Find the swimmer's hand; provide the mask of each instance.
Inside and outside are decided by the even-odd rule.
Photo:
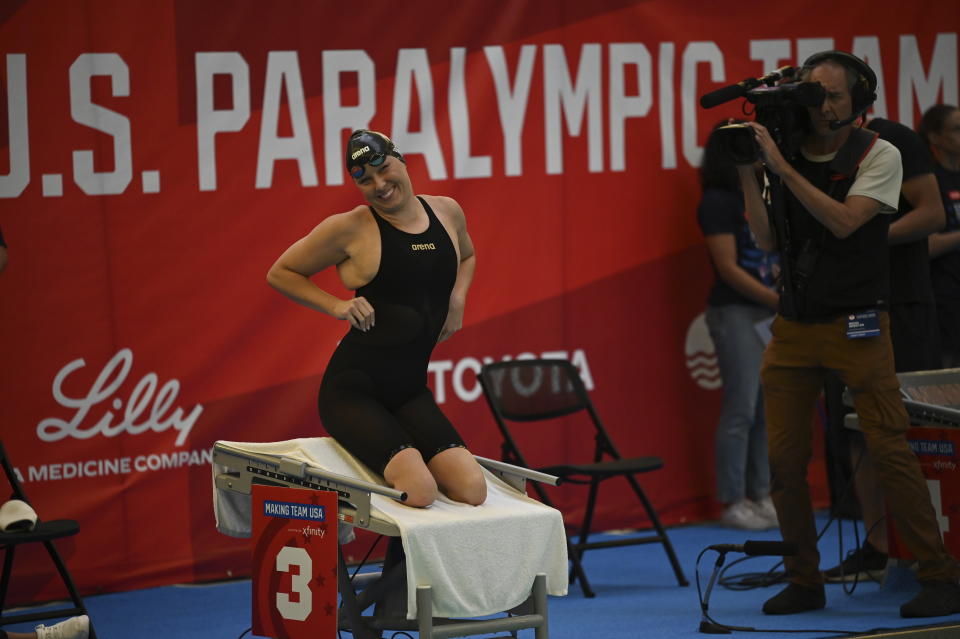
[[[463,319],[465,307],[465,302],[451,299],[446,319],[438,339],[438,343],[443,341],[451,336],[456,332],[462,328]]]
[[[365,332],[375,325],[375,316],[374,309],[364,297],[360,296],[339,302],[336,306],[334,312],[334,316],[338,319],[347,320],[351,326]]]

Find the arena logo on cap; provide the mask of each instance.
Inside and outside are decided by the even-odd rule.
[[[359,157],[371,150],[369,146],[365,146],[352,153],[351,158],[352,160],[356,160]]]
[[[52,416],[38,422],[36,433],[43,442],[54,442],[66,438],[87,439],[99,434],[110,438],[125,432],[135,436],[150,431],[160,433],[172,428],[178,432],[175,444],[182,447],[203,410],[198,403],[187,415],[180,407],[168,414],[179,392],[180,384],[176,379],[169,380],[158,389],[159,379],[156,373],[150,372],[143,376],[132,389],[126,402],[115,397],[110,404],[114,411],[106,410],[96,423],[87,426],[83,425],[93,407],[109,400],[125,381],[132,367],[133,354],[130,348],[123,348],[106,364],[84,397],[68,397],[63,390],[65,381],[73,372],[87,365],[83,357],[71,361],[56,374],[53,384],[53,395],[58,404],[76,411],[68,421]],[[116,415],[123,409],[122,419],[117,423],[112,423]]]

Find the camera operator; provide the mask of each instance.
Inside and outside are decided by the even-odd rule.
[[[941,368],[937,311],[930,275],[928,236],[944,227],[945,215],[934,171],[934,163],[922,138],[914,131],[900,123],[876,117],[863,126],[878,133],[880,138],[893,144],[900,151],[903,175],[898,212],[892,217],[888,235],[890,277],[889,318],[896,373],[937,369]],[[871,461],[865,450],[862,433],[845,427],[844,416],[849,412],[842,399],[843,385],[832,375],[824,389],[827,418],[828,440],[839,451],[849,451],[849,468],[856,470],[853,479],[867,536],[861,547],[852,551],[840,564],[824,572],[827,583],[870,579],[881,580],[887,568],[888,545],[884,498]]]
[[[826,92],[821,106],[806,108],[809,119],[796,158],[785,159],[768,129],[755,122],[748,122],[774,188],[773,215],[783,214],[785,223],[774,225],[750,166],[738,166],[749,223],[762,248],[776,248],[781,254],[781,268],[790,271],[781,292],[781,307],[772,327],[773,337],[765,353],[762,374],[772,478],[772,494],[784,540],[798,543],[798,555],[784,558],[789,585],[762,606],[766,614],[793,614],[826,606],[815,525],[806,474],[812,448],[812,425],[815,407],[827,371],[835,371],[850,390],[869,451],[885,493],[896,528],[919,563],[918,577],[923,590],[899,610],[904,617],[932,617],[960,612],[960,589],[957,565],[944,546],[925,481],[905,437],[909,424],[895,376],[886,303],[888,297],[887,234],[891,214],[897,210],[902,174],[898,149],[871,132],[852,125],[873,102],[877,76],[864,62],[849,54],[829,50],[809,57],[800,72],[799,80],[820,83]]]

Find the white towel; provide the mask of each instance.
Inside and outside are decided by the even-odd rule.
[[[408,619],[416,619],[416,586],[431,585],[433,615],[440,617],[474,617],[498,613],[516,607],[528,597],[536,574],[546,573],[548,594],[559,596],[567,594],[567,559],[565,534],[561,513],[520,493],[485,470],[488,486],[487,499],[483,505],[476,507],[452,501],[442,496],[428,508],[413,508],[379,495],[372,495],[372,510],[380,517],[397,524],[407,560]],[[271,443],[223,442],[240,450],[286,456],[332,472],[384,485],[383,479],[370,471],[330,438],[305,438]],[[236,493],[220,492],[214,486],[214,500],[218,530],[230,535],[249,528],[250,505],[237,505]]]

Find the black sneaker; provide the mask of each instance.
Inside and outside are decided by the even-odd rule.
[[[762,609],[765,614],[775,615],[792,614],[825,608],[825,595],[823,586],[812,588],[805,587],[791,582],[785,589],[765,602]]]
[[[839,565],[824,572],[825,582],[832,583],[872,580],[881,582],[885,576],[888,559],[888,555],[877,550],[866,540],[861,548],[849,552],[845,560]]]
[[[960,585],[955,581],[930,580],[920,582],[923,590],[911,600],[901,606],[900,611],[901,616],[909,618],[920,617],[934,617],[960,613]]]

